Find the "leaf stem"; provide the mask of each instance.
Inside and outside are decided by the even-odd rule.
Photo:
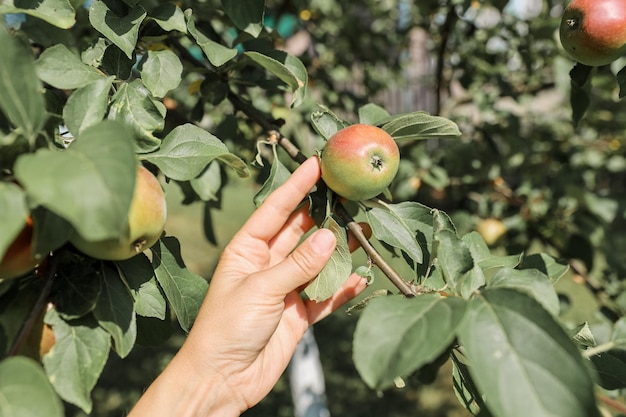
[[[335,206],[335,212],[357,240],[363,249],[375,265],[380,269],[393,285],[397,287],[400,292],[407,297],[413,297],[419,294],[419,290],[415,288],[401,277],[384,259],[372,245],[363,232],[361,227],[349,214],[342,204],[338,203]],[[303,163],[307,158],[290,140],[281,134],[277,125],[271,118],[255,108],[252,104],[230,90],[227,97],[234,107],[245,114],[269,133],[271,140],[279,144],[289,155],[293,160],[299,163]]]
[[[43,274],[44,284],[26,320],[23,324],[8,353],[8,356],[13,356],[18,354],[32,331],[41,312],[45,305],[51,291],[57,269],[57,261],[58,255],[56,256],[50,256],[48,260],[43,264]]]

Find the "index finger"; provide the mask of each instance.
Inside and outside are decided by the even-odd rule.
[[[269,195],[262,204],[251,216],[241,229],[241,232],[248,235],[253,238],[268,241],[274,237],[281,229],[286,222],[293,211],[294,211],[320,178],[320,169],[318,157],[310,157],[295,170],[286,182]]]

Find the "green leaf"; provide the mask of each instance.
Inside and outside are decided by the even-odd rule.
[[[407,114],[395,116],[378,122],[382,129],[389,133],[395,140],[418,140],[431,138],[454,137],[459,137],[461,133],[457,125],[449,119],[439,116],[433,116],[423,112],[416,112]]]
[[[167,49],[160,51],[148,51],[147,56],[140,66],[142,80],[145,85],[155,97],[163,97],[171,90],[177,87],[181,81],[183,67],[181,62],[177,55]]]
[[[616,321],[613,327],[613,331],[611,335],[611,341],[618,347],[622,348],[626,348],[626,317],[622,317]]]
[[[39,57],[35,63],[37,74],[40,79],[56,88],[63,89],[73,89],[85,86],[95,81],[103,79],[105,76],[93,67],[83,63],[79,57],[68,49],[65,45],[57,44],[45,50]]]
[[[614,390],[621,389],[626,387],[626,350],[620,349],[610,349],[610,350],[594,355],[589,358],[594,367],[598,383],[601,387],[607,390]]]
[[[70,222],[80,235],[87,240],[101,240],[120,237],[127,229],[127,215],[133,193],[136,173],[136,162],[131,140],[127,132],[119,124],[109,121],[105,121],[90,127],[65,151],[42,149],[33,154],[24,154],[15,163],[15,174],[18,180],[24,187],[34,205],[42,205]]]
[[[200,175],[210,162],[215,159],[236,170],[239,176],[248,176],[248,171],[245,162],[230,152],[223,142],[205,130],[192,124],[186,124],[175,127],[163,140],[159,150],[145,155],[145,159],[154,164],[169,178],[181,181],[190,180]]]
[[[481,268],[475,263],[470,250],[465,242],[456,235],[456,233],[447,229],[435,230],[433,248],[433,255],[436,259],[436,266],[441,269],[444,278],[448,284],[459,294],[464,298],[468,298],[477,290],[485,284],[485,278]]]
[[[329,229],[335,234],[337,242],[336,247],[330,259],[318,276],[310,283],[305,287],[304,292],[309,299],[320,302],[329,298],[344,284],[351,274],[352,268],[352,264],[350,252],[347,242],[347,237],[345,229],[338,224],[332,217],[329,217],[324,227]]]
[[[104,55],[107,48],[107,42],[104,38],[100,37],[88,47],[82,51],[81,56],[81,61],[88,65],[96,68],[101,66]]]
[[[8,13],[24,13],[45,21],[48,23],[63,29],[70,29],[75,23],[75,12],[69,0],[17,0],[17,6],[15,0],[5,0],[0,3],[0,15]]]
[[[67,322],[60,318],[53,308],[46,313],[45,322],[52,327],[55,337],[55,343],[47,355],[43,356],[43,364],[49,379],[60,397],[66,401],[79,407],[88,415],[92,409],[91,392],[100,376],[108,357],[110,346],[110,335],[98,325],[91,316]]]
[[[320,136],[326,141],[338,131],[350,125],[348,122],[342,120],[327,107],[319,105],[319,110],[314,111],[311,115],[311,120],[313,127]]]
[[[577,62],[570,72],[570,103],[572,110],[572,117],[574,126],[577,126],[584,116],[591,103],[591,74],[594,68],[578,63]]]
[[[374,389],[380,390],[393,386],[395,378],[408,376],[419,368],[432,362],[445,351],[454,339],[456,330],[462,320],[467,302],[457,297],[444,298],[434,294],[427,294],[412,298],[407,298],[401,295],[376,298],[369,303],[358,321],[354,335],[353,348],[353,357],[356,368],[367,385]]]
[[[160,131],[164,128],[165,122],[165,109],[162,104],[156,101],[152,98],[150,93],[140,80],[135,80],[130,83],[122,83],[113,97],[108,116],[109,119],[118,121],[126,125],[133,131],[135,138],[135,148],[137,152],[149,152],[157,149],[161,141],[152,134],[156,131]]]
[[[92,264],[88,263],[83,260],[76,257],[70,262],[65,262],[55,278],[51,297],[51,301],[55,306],[57,314],[66,320],[71,320],[85,316],[94,309],[100,294],[103,284],[103,278],[101,272],[96,268],[99,262]]]
[[[23,325],[32,311],[41,290],[40,286],[31,284],[24,286],[14,286],[8,289],[5,289],[0,303],[0,354],[3,358],[13,345],[17,336]],[[10,283],[15,280],[9,280]]]
[[[68,99],[63,109],[63,119],[66,126],[71,133],[75,136],[79,136],[85,129],[102,121],[106,113],[109,99],[109,92],[113,84],[114,77],[108,77],[93,82],[74,91]]]
[[[224,10],[236,27],[244,31],[254,37],[258,36],[262,30],[265,5],[265,0],[250,0],[246,2],[245,7],[237,0],[221,0]]]
[[[135,56],[132,58],[128,58],[122,50],[113,44],[109,44],[106,48],[102,57],[101,70],[108,75],[115,76],[120,80],[127,80],[131,78],[134,64],[135,66]]]
[[[554,285],[569,269],[569,264],[560,262],[545,253],[543,253],[529,255],[524,257],[520,265],[520,269],[536,269],[542,272],[548,276]]]
[[[594,386],[586,364],[576,346],[566,332],[540,304],[524,293],[506,288],[491,288],[484,291],[470,302],[464,321],[459,329],[459,339],[470,362],[470,372],[476,384],[486,399],[486,403],[493,414],[502,417],[553,416],[584,417],[598,416],[594,393]]]
[[[219,163],[215,160],[210,162],[207,168],[200,176],[190,180],[191,187],[202,201],[211,201],[215,202],[219,201],[222,187],[222,172]]]
[[[274,155],[274,159],[271,166],[269,175],[267,179],[254,197],[254,203],[256,207],[259,207],[265,199],[291,176],[291,172],[289,170],[279,159],[277,155],[276,148],[277,145],[273,144],[272,148]]]
[[[0,213],[3,213],[0,219],[0,230],[3,230],[0,234],[0,259],[3,259],[5,252],[20,232],[25,225],[28,214],[28,207],[27,207],[24,193],[19,186],[12,183],[0,182]]]
[[[161,320],[166,318],[167,305],[166,300],[158,285],[151,262],[145,254],[141,253],[125,261],[118,262],[119,267],[130,288],[131,294],[134,299],[134,306],[136,314],[146,317],[154,317]]]
[[[197,44],[202,50],[209,61],[214,66],[219,67],[225,64],[237,55],[237,50],[222,45],[212,40],[198,30],[197,31],[191,9],[187,9],[184,13],[187,21],[187,31],[195,40]]]
[[[294,94],[291,105],[296,107],[302,103],[306,94],[306,90],[308,82],[308,74],[304,65],[299,59],[285,52],[276,50],[262,51],[250,51],[244,52],[248,57],[284,82]]]
[[[549,312],[556,317],[559,313],[560,307],[558,296],[549,278],[543,273],[536,269],[531,269],[519,270],[507,268],[503,268],[494,275],[489,282],[489,287],[510,288],[526,293],[536,300]]]
[[[137,6],[130,10],[126,16],[118,16],[110,10],[102,0],[94,0],[89,9],[89,20],[93,27],[117,46],[125,53],[128,58],[132,58],[133,52],[137,43],[139,30],[141,24],[146,16],[146,12],[141,6]]]
[[[126,357],[134,347],[137,334],[136,321],[134,307],[134,301],[127,288],[124,284],[117,270],[107,263],[102,263],[103,286],[100,295],[93,311],[94,316],[100,326],[108,332],[112,337],[114,349],[122,359]]]
[[[61,417],[65,415],[62,403],[41,367],[36,361],[22,356],[14,356],[0,361],[0,405],[0,416],[5,417],[30,417],[34,416]]]
[[[164,292],[177,318],[182,329],[187,332],[190,330],[199,310],[208,289],[208,284],[205,279],[187,270],[181,257],[179,241],[174,237],[165,237],[150,249],[153,255],[152,264],[157,280]]]
[[[0,63],[0,110],[8,119],[12,125],[22,129],[25,136],[31,138],[40,130],[47,118],[43,95],[41,91],[42,85],[37,79],[31,50],[12,37],[5,29],[4,25],[0,25],[0,41],[3,58]]]
[[[501,256],[492,254],[484,240],[478,232],[473,231],[461,237],[462,239],[470,250],[472,256],[475,262],[485,271],[494,268],[514,268],[520,264],[522,259],[522,254],[518,255]]]
[[[162,3],[153,9],[150,16],[164,31],[171,31],[175,30],[184,33],[188,32],[183,11],[174,3]]]
[[[412,209],[412,203],[387,204],[383,203],[375,206],[366,211],[367,220],[371,227],[374,237],[392,246],[400,249],[406,253],[414,262],[421,264],[424,259],[422,249],[416,237],[416,230],[406,221],[406,209]]]
[[[385,108],[373,103],[369,103],[359,108],[358,112],[359,118],[359,123],[366,124],[374,125],[378,125],[382,121],[389,119],[390,115]]]

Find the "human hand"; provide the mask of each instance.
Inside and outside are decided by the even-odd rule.
[[[308,327],[325,317],[363,290],[366,285],[365,279],[353,274],[330,299],[319,303],[301,298],[300,292],[306,284],[318,275],[329,259],[336,245],[335,235],[323,228],[314,232],[298,246],[301,239],[314,225],[306,207],[295,210],[320,177],[318,158],[310,158],[297,169],[285,184],[271,194],[253,214],[224,250],[210,284],[209,290],[188,338],[170,365],[146,394],[145,398],[158,396],[160,406],[151,411],[167,415],[183,414],[180,407],[177,414],[167,410],[162,395],[168,380],[172,389],[181,389],[186,393],[178,396],[179,403],[185,400],[193,402],[185,405],[178,403],[190,415],[210,415],[220,408],[220,415],[237,415],[259,402],[273,387],[288,364],[297,344]],[[134,411],[145,410],[144,397]],[[180,384],[193,385],[195,391],[185,390]],[[353,251],[358,245],[350,239],[349,245]]]

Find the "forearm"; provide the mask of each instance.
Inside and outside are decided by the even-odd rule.
[[[213,416],[228,417],[235,417],[240,415],[243,406],[233,399],[229,386],[217,378],[201,377],[184,355],[184,351],[179,353],[151,385],[131,411],[128,417],[209,417]]]

